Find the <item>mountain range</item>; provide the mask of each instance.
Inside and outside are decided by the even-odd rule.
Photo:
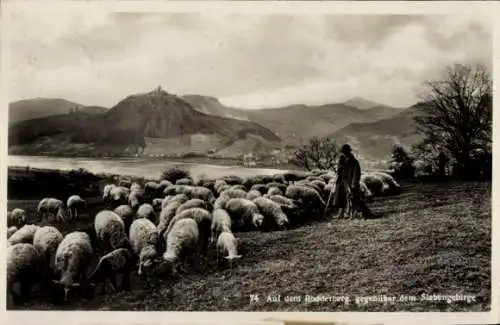
[[[160,90],[128,96],[109,109],[97,106],[86,106],[61,99],[39,98],[14,102],[9,106],[9,152],[31,154],[87,154],[102,155],[141,152],[154,155],[163,154],[210,153],[216,156],[235,157],[249,152],[268,153],[276,149],[298,145],[313,136],[330,136],[339,141],[349,141],[365,159],[375,160],[386,159],[394,143],[410,145],[419,139],[412,125],[414,109],[392,107],[357,97],[344,102],[319,105],[308,105],[298,104],[279,108],[257,109],[241,109],[224,106],[216,97],[198,95],[187,95],[179,96]]]

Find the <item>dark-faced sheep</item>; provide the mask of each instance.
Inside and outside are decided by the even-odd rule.
[[[201,245],[201,252],[206,253],[208,248],[208,244],[210,236],[211,227],[212,219],[212,215],[207,210],[200,208],[191,208],[181,212],[181,213],[175,216],[170,222],[165,233],[167,236],[175,224],[175,223],[183,219],[191,219],[195,220],[198,225],[200,235]]]
[[[33,245],[29,243],[20,243],[7,247],[7,266],[6,270],[7,280],[6,285],[8,298],[9,300],[13,298],[14,302],[26,301],[33,286],[36,283],[43,278],[44,259],[37,248]],[[13,289],[16,283],[20,283],[20,295],[16,294]]]
[[[217,250],[217,264],[220,264],[221,257],[224,257],[229,263],[231,267],[235,261],[241,258],[242,256],[238,254],[237,249],[237,240],[234,236],[232,232],[223,231],[218,237],[216,246]]]
[[[63,287],[64,291],[64,300],[68,302],[70,290],[86,284],[87,275],[92,257],[93,251],[90,239],[87,233],[76,231],[66,235],[57,248],[55,260],[55,267],[56,271],[59,276],[59,280],[53,280],[53,282]]]
[[[131,191],[127,188],[119,186],[115,186],[110,189],[109,195],[111,203],[115,207],[123,204],[127,204],[128,202],[128,197]]]
[[[7,217],[7,226],[10,227],[14,226],[19,228],[25,225],[27,221],[27,216],[25,210],[18,208],[16,208],[11,211],[8,212]]]
[[[118,292],[117,279],[117,275],[122,275],[122,288],[126,291],[130,291],[131,288],[130,283],[130,278],[133,267],[133,263],[134,259],[129,250],[122,248],[114,250],[101,257],[96,267],[89,277],[88,282],[94,294],[97,286],[102,283],[103,293],[105,293],[106,282],[109,280],[115,292]]]
[[[87,207],[87,202],[77,195],[73,195],[68,198],[67,202],[67,206],[69,213],[69,218],[72,219],[76,219],[78,218],[78,214],[85,210]]]
[[[161,198],[156,198],[152,200],[152,203],[151,203],[156,213],[157,212],[161,212],[163,199]]]
[[[163,259],[166,263],[168,273],[172,273],[173,267],[177,261],[181,262],[178,268],[179,271],[188,259],[188,258],[193,257],[193,264],[197,269],[201,245],[200,236],[197,222],[192,219],[188,218],[187,219],[183,219],[176,222],[169,233],[165,233],[164,238],[166,245],[166,250],[163,255]]]
[[[144,194],[147,199],[151,199],[156,196],[161,194],[160,192],[159,194],[160,187],[161,189],[160,184],[152,181],[148,181],[150,182],[146,182],[144,186]]]
[[[215,209],[213,212],[212,218],[211,231],[211,235],[210,242],[213,243],[218,237],[220,233],[225,231],[227,232],[231,232],[232,226],[232,222],[230,216],[226,210],[222,209]]]
[[[108,252],[115,249],[120,248],[125,248],[130,249],[130,243],[127,236],[125,232],[125,226],[123,220],[117,214],[112,211],[107,210],[103,210],[98,213],[95,218],[94,226],[97,238],[101,244],[105,252]]]
[[[7,241],[9,245],[13,245],[21,243],[28,243],[32,244],[33,242],[33,238],[36,232],[40,227],[37,225],[30,224],[26,224],[13,234]]]
[[[237,227],[242,228],[246,225],[252,225],[252,227],[257,228],[261,227],[263,225],[264,217],[260,212],[259,209],[255,203],[245,198],[235,198],[230,200],[225,204],[225,209],[229,214]]]
[[[279,204],[267,198],[263,197],[259,197],[253,201],[257,206],[261,214],[265,216],[265,220],[273,220],[278,229],[285,229],[290,225],[289,221],[287,217],[282,210]]]
[[[156,214],[152,205],[148,203],[145,203],[141,205],[137,211],[136,216],[137,220],[139,218],[145,218],[149,220],[155,224],[159,223],[158,222]]]
[[[33,244],[38,250],[39,248],[40,254],[44,257],[47,267],[48,275],[51,276],[55,273],[55,257],[57,249],[59,245],[63,239],[63,235],[55,227],[49,226],[43,226],[45,227],[38,228],[34,235],[33,240]]]
[[[48,220],[48,215],[53,215],[56,221],[66,222],[63,214],[63,210],[64,206],[63,201],[55,198],[43,198],[39,203],[37,208],[37,212],[41,220]]]
[[[133,252],[139,257],[138,274],[142,276],[143,270],[147,270],[152,266],[154,261],[159,255],[157,248],[159,243],[152,241],[156,232],[156,227],[150,220],[142,218],[134,220],[130,228],[129,236]]]

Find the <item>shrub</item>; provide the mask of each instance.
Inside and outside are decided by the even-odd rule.
[[[178,167],[173,167],[162,171],[160,179],[163,180],[167,180],[173,183],[174,183],[178,180],[184,178],[191,178],[189,171],[183,169]]]

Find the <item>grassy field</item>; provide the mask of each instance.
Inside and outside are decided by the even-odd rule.
[[[376,199],[370,206],[377,217],[369,220],[339,220],[318,222],[287,231],[238,233],[240,254],[244,255],[238,266],[232,269],[216,266],[214,248],[210,250],[207,258],[203,260],[200,272],[187,274],[170,279],[158,278],[146,279],[133,274],[132,291],[97,295],[93,300],[78,298],[68,305],[55,304],[42,290],[34,291],[30,302],[15,309],[92,310],[234,311],[486,311],[490,309],[491,209],[491,183],[445,183],[423,184],[402,184],[402,193],[396,196]],[[475,302],[420,301],[384,303],[380,302],[356,303],[356,298],[378,295],[395,296],[398,300],[400,295],[420,297],[424,294],[453,294],[475,295]],[[78,229],[92,232],[92,218],[98,210],[103,208],[98,197],[88,197],[90,204],[89,218],[70,225],[56,225],[64,233]],[[305,295],[349,296],[351,302],[304,302]],[[21,207],[32,215],[38,200],[9,199],[8,208]],[[281,295],[281,302],[266,302],[266,295]],[[300,296],[301,302],[285,302],[285,296]],[[250,303],[250,295],[259,294],[259,302]]]

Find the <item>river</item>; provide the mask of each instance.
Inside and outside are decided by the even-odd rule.
[[[93,173],[107,173],[152,178],[157,178],[161,175],[161,171],[173,167],[181,167],[189,171],[195,180],[201,177],[214,178],[220,177],[226,175],[236,175],[242,177],[261,174],[270,174],[281,173],[287,170],[260,168],[247,168],[240,166],[217,165],[194,163],[149,160],[146,158],[112,158],[108,159],[86,158],[53,157],[39,156],[22,156],[8,155],[8,165],[13,166],[60,170],[70,170],[83,168]]]

